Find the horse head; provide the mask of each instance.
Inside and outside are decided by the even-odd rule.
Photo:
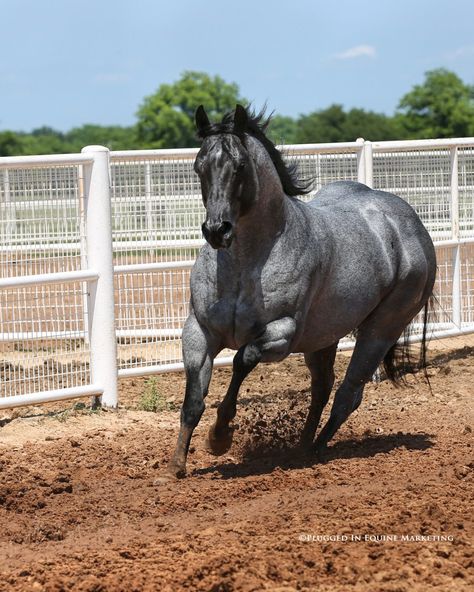
[[[231,245],[240,218],[248,213],[257,199],[258,184],[256,166],[246,145],[246,131],[248,123],[248,114],[244,107],[237,105],[234,113],[226,118],[222,124],[211,124],[202,104],[197,110],[195,118],[198,134],[203,138],[203,142],[195,160],[194,169],[200,178],[203,202],[206,209],[206,219],[202,226],[202,231],[206,240],[214,249],[227,248]]]

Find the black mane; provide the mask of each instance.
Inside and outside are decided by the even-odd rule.
[[[298,167],[296,163],[285,164],[281,152],[276,148],[274,143],[264,134],[271,120],[272,115],[265,117],[265,107],[258,114],[251,110],[247,107],[245,110],[247,114],[247,123],[244,130],[236,130],[234,124],[234,111],[226,113],[220,123],[210,123],[204,129],[200,129],[198,134],[201,139],[214,135],[227,133],[236,135],[243,141],[246,133],[256,138],[264,147],[268,153],[275,167],[281,181],[283,189],[286,195],[290,196],[294,196],[306,194],[311,191],[312,184],[311,180],[301,178],[298,171]]]

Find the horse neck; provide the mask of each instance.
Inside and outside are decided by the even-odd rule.
[[[258,141],[251,138],[249,142],[249,150],[256,166],[258,185],[256,202],[247,214],[240,218],[236,239],[233,244],[235,254],[245,257],[254,258],[260,254],[264,256],[269,252],[284,230],[286,225],[288,199],[283,191],[282,186],[274,165],[265,149]]]

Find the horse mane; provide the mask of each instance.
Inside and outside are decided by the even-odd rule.
[[[293,196],[308,194],[311,190],[313,182],[312,179],[307,179],[300,176],[298,166],[295,162],[291,163],[285,163],[281,152],[277,149],[275,145],[265,134],[267,128],[272,118],[272,114],[265,116],[266,106],[258,113],[246,106],[247,119],[246,128],[237,130],[234,125],[234,110],[225,114],[220,123],[211,123],[199,132],[198,134],[201,139],[214,135],[223,134],[232,134],[237,135],[243,142],[245,133],[249,134],[258,140],[263,146],[269,155],[276,169],[286,195]]]

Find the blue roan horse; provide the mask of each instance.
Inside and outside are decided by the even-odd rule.
[[[322,188],[308,204],[293,197],[308,192],[308,186],[298,180],[296,168],[285,165],[279,152],[265,134],[266,121],[239,105],[218,124],[211,124],[202,106],[196,111],[196,124],[203,143],[195,161],[207,214],[202,230],[207,243],[201,250],[191,275],[191,312],[185,324],[182,338],[187,384],[177,445],[166,474],[184,477],[190,438],[202,415],[215,357],[224,348],[236,349],[231,382],[209,434],[209,448],[218,455],[230,448],[238,391],[244,379],[259,362],[278,362],[293,352],[303,352],[312,377],[310,410],[301,436],[301,444],[321,453],[340,426],[360,404],[364,387],[382,362],[389,378],[396,380],[400,371],[397,341],[417,313],[425,306],[425,329],[427,304],[433,288],[436,270],[435,251],[430,237],[413,208],[397,196],[350,181],[336,182]],[[339,340],[354,330],[357,340],[344,380],[336,392],[330,416],[313,445],[316,430],[334,382],[333,366]]]

